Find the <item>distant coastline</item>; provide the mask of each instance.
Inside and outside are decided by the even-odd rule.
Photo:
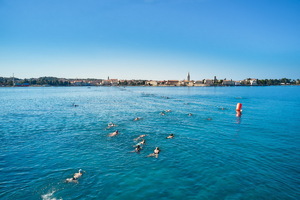
[[[300,85],[300,79],[290,79],[286,78],[278,79],[262,79],[248,78],[243,80],[235,81],[236,80],[217,79],[215,76],[214,79],[192,80],[134,80],[112,79],[73,79],[62,78],[52,77],[42,77],[38,78],[22,79],[14,77],[0,77],[0,87],[41,87],[64,86],[143,86],[166,87],[197,87],[220,86],[260,86],[283,85]]]

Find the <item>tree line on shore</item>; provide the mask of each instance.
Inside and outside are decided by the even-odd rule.
[[[3,77],[0,77],[0,85],[3,86],[18,86],[33,85],[40,86],[44,85],[55,86],[66,86],[70,85],[70,81],[69,81],[66,79],[62,79],[54,77],[43,77],[37,78],[23,79],[12,77],[7,78]]]
[[[84,86],[105,85],[109,85],[111,84],[102,79],[71,79],[52,77],[46,77],[23,79],[18,78],[14,77],[0,77],[0,86]],[[263,86],[274,85],[300,85],[300,79],[294,79],[282,78],[280,79],[257,79],[257,85]],[[146,80],[124,80],[122,81],[118,81],[113,85],[126,86],[141,86],[146,85]],[[250,85],[249,78],[242,81],[242,85]],[[213,85],[217,86],[221,86],[223,81],[224,80],[219,80]]]
[[[300,79],[298,79],[294,80],[294,79],[283,78],[281,79],[257,79],[258,86],[259,85],[276,85],[289,84],[293,85],[300,84]]]

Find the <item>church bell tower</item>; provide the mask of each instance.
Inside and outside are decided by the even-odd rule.
[[[188,81],[190,81],[190,73],[188,71],[187,80]]]

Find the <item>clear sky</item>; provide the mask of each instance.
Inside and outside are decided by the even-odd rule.
[[[50,76],[70,78],[101,78],[138,79],[158,80],[185,79],[189,71],[193,80],[200,80],[213,77],[240,80],[246,78],[289,78],[296,79],[300,78],[300,0],[294,0],[0,0],[0,76],[11,77],[13,73],[19,78],[37,78],[43,76]]]

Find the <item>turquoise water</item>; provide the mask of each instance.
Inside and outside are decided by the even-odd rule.
[[[0,137],[1,141],[0,152],[0,199],[105,199],[109,200],[118,199],[122,200],[131,199],[206,199],[210,200],[219,199],[233,200],[238,199],[300,199],[300,86],[270,86],[268,87],[100,87],[0,88]],[[136,143],[133,139],[142,134],[146,134],[146,144],[139,154],[130,152]],[[77,183],[65,183],[65,179],[70,177],[81,168],[85,172]],[[235,107],[238,102],[243,103],[243,115],[236,118]],[[161,150],[158,158],[146,156],[152,152],[157,145]],[[107,134],[119,129],[120,134],[114,137],[107,137]],[[106,129],[108,122],[113,122],[119,126]],[[168,109],[173,110],[164,116],[159,113]],[[165,139],[171,132],[175,135],[174,139]],[[142,117],[140,121],[132,121],[137,117]],[[73,103],[79,106],[74,108]]]

